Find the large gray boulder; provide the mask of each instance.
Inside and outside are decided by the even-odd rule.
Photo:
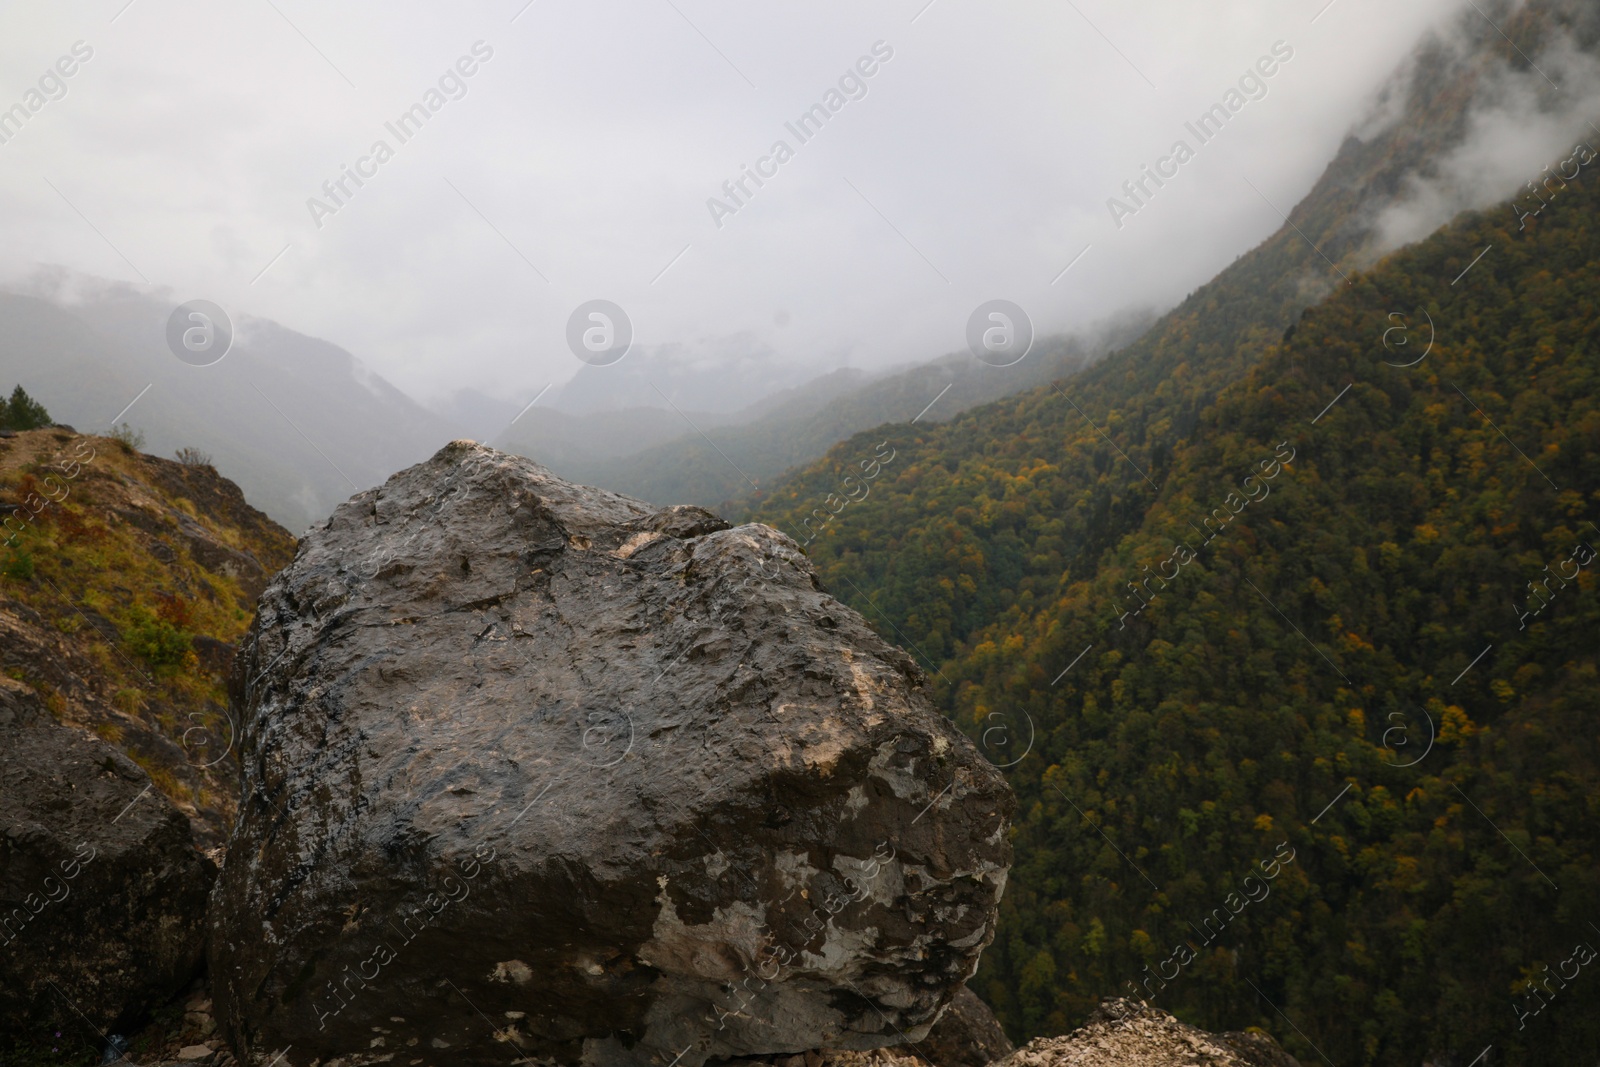
[[[459,441],[343,505],[302,539],[296,560],[270,583],[236,665],[235,717],[241,724],[244,788],[238,824],[213,898],[212,979],[220,1024],[244,1063],[382,1062],[503,1066],[511,1061],[695,1066],[707,1059],[828,1048],[865,1049],[921,1039],[990,942],[1010,856],[1007,829],[1014,802],[1000,774],[928,703],[918,667],[819,587],[809,563],[786,536],[761,525],[733,528],[701,508],[662,508],[563,481],[533,462]]]
[[[199,970],[205,946],[205,908],[216,867],[194,848],[189,822],[154,785],[143,770],[115,748],[83,730],[58,724],[30,687],[0,675],[0,1048],[33,1045],[100,1048],[106,1035],[130,1025],[179,991]]]

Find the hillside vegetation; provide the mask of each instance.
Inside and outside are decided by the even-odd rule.
[[[294,541],[285,531],[246,503],[238,488],[208,466],[183,464],[139,453],[116,439],[83,435],[57,427],[6,435],[0,447],[0,670],[34,688],[60,721],[90,729],[128,753],[190,818],[206,846],[221,845],[236,806],[238,775],[226,697],[234,644],[253,618],[256,598],[267,581],[293,555]]]

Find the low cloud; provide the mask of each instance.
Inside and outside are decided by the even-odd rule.
[[[1506,63],[1485,71],[1461,141],[1422,173],[1409,176],[1395,202],[1378,212],[1372,224],[1371,258],[1426,237],[1463,211],[1485,209],[1502,203],[1509,214],[1511,201],[1541,177],[1541,172],[1571,155],[1575,144],[1581,142],[1600,147],[1600,132],[1591,122],[1600,112],[1600,62],[1563,37],[1534,57],[1530,69],[1517,69]],[[1394,121],[1381,95],[1372,121]],[[1459,39],[1440,38],[1437,48],[1459,56]]]

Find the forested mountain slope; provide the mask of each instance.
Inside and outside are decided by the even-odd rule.
[[[1440,43],[1422,51],[1410,75],[1403,108],[1366,141],[1351,136],[1285,226],[1171,311],[1140,339],[1066,383],[1049,384],[967,411],[943,425],[887,426],[840,443],[822,460],[792,472],[747,514],[806,541],[831,512],[842,512],[807,548],[832,587],[934,665],[954,655],[971,633],[1004,610],[1054,589],[1063,572],[1081,574],[1143,515],[1169,471],[1172,449],[1195,431],[1201,410],[1265,356],[1302,309],[1341,286],[1370,254],[1371,226],[1384,207],[1401,200],[1407,178],[1425,172],[1465,136],[1472,109],[1500,69],[1527,67],[1520,54],[1563,36],[1592,50],[1600,13],[1565,0],[1533,0],[1500,25],[1520,43],[1512,46],[1485,23],[1474,28],[1481,45],[1465,54]],[[869,500],[842,505],[841,478],[857,470],[884,438],[896,452],[891,475],[873,481]],[[860,497],[863,487],[845,485],[843,492]]]
[[[1388,261],[1304,317],[1290,340],[1206,412],[1192,442],[1176,451],[1159,500],[1092,572],[1009,608],[944,667],[958,718],[977,732],[1005,723],[1034,749],[1011,773],[1025,812],[1002,930],[977,987],[1020,1032],[1050,1031],[1083,1014],[1098,996],[1136,982],[1155,1003],[1210,1025],[1264,1025],[1305,1059],[1313,1043],[1337,1062],[1406,1064],[1453,1049],[1465,1062],[1491,1042],[1512,1062],[1570,1062],[1600,1046],[1592,989],[1533,996],[1524,982],[1572,958],[1575,944],[1600,945],[1600,799],[1600,591],[1595,580],[1600,490],[1600,194],[1586,177],[1519,233],[1509,209],[1475,217]],[[1293,856],[1270,886],[1244,877],[1285,854]],[[1492,250],[1455,286],[1450,283],[1483,248]]]
[[[1098,996],[1135,992],[1203,1027],[1264,1026],[1305,1062],[1467,1065],[1492,1044],[1494,1062],[1578,1062],[1600,1045],[1591,983],[1600,912],[1596,558],[1600,273],[1593,156],[1577,151],[1563,173],[1578,172],[1524,228],[1509,203],[1472,216],[1364,271],[1355,269],[1364,219],[1460,122],[1480,68],[1441,60],[1451,77],[1418,76],[1406,118],[1368,143],[1350,142],[1291,221],[1343,270],[1330,296],[1296,320],[1308,271],[1330,266],[1291,228],[1240,260],[1139,342],[1075,381],[974,410],[941,428],[886,427],[847,442],[783,487],[784,500],[757,515],[807,540],[806,516],[838,512],[809,547],[831,588],[920,656],[949,710],[1005,765],[1021,800],[1018,854],[998,936],[974,985],[1018,1037],[1063,1030],[1084,1018]],[[1507,28],[1527,52],[1560,21],[1532,3]]]
[[[1059,1031],[1085,1016],[1097,997],[1137,986],[1157,1004],[1208,1028],[1263,1025],[1305,1059],[1318,1047],[1337,1062],[1407,1064],[1450,1050],[1470,1056],[1488,1044],[1551,1063],[1600,1046],[1600,1023],[1581,987],[1534,996],[1525,983],[1573,958],[1575,944],[1600,945],[1600,818],[1597,550],[1600,546],[1600,196],[1586,175],[1520,233],[1510,208],[1471,218],[1386,262],[1304,316],[1291,339],[1218,399],[1165,467],[1160,499],[1090,568],[1023,591],[938,667],[956,717],[1007,763],[1023,812],[1002,927],[975,985],[1020,1036]],[[930,564],[930,580],[960,587],[968,573],[958,553]],[[957,503],[954,508],[1031,511],[1024,492],[1003,503]],[[870,496],[846,530],[875,534]],[[1491,252],[1451,284],[1485,247]]]

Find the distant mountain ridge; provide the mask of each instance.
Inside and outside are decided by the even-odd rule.
[[[467,437],[533,458],[568,478],[660,502],[728,505],[792,466],[814,459],[842,436],[928,408],[925,421],[938,421],[963,407],[1073,371],[1141,327],[1149,316],[1127,315],[1098,331],[1097,340],[1044,342],[1018,367],[997,369],[962,354],[888,373],[838,369],[794,385],[753,371],[713,396],[702,392],[706,368],[659,362],[592,368],[531,405],[464,390],[434,410],[415,402],[341,347],[258,317],[238,316],[231,350],[216,364],[192,367],[167,349],[166,326],[176,302],[123,284],[41,275],[27,292],[0,292],[0,381],[24,384],[61,421],[84,431],[108,433],[115,419],[146,435],[144,447],[158,455],[196,446],[273,518],[298,531],[320,520],[348,496],[427,456],[448,440]],[[757,394],[765,381],[766,393],[732,411],[692,406],[692,397],[711,403]],[[760,368],[759,354],[736,364]]]
[[[318,520],[355,491],[383,480],[396,466],[426,456],[453,428],[364,367],[344,349],[262,319],[240,318],[233,350],[213,366],[197,367],[182,362],[165,346],[166,321],[175,303],[115,285],[65,305],[40,296],[0,292],[0,380],[22,382],[61,421],[86,432],[107,433],[117,417],[144,432],[148,451],[171,456],[181,446],[199,447],[266,512],[297,531]]]
[[[673,413],[678,432],[671,437],[648,441],[629,451],[569,458],[564,465],[544,458],[551,444],[539,440],[533,427],[552,416],[525,417],[531,426],[507,433],[501,447],[547,462],[565,476],[657,502],[693,503],[730,512],[764,497],[767,486],[789,469],[823,455],[833,443],[885,422],[941,423],[978,404],[1078,373],[1112,350],[1140,335],[1156,317],[1149,311],[1129,311],[1074,336],[1040,339],[1026,358],[1012,367],[988,366],[966,351],[877,375],[845,368],[775,393],[734,413],[706,416],[690,412]],[[644,424],[652,433],[672,423],[651,415]]]

